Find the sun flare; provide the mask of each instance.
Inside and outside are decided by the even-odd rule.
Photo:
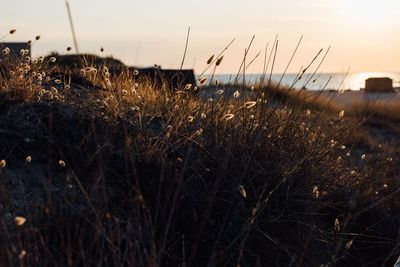
[[[366,22],[380,24],[388,22],[394,19],[396,9],[400,8],[400,1],[394,0],[385,0],[381,1],[371,0],[338,0],[337,2],[341,11],[351,17],[352,19],[361,21],[364,23]]]

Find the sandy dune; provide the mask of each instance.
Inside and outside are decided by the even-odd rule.
[[[331,98],[332,97],[337,104],[347,107],[357,104],[360,104],[364,102],[375,102],[393,104],[400,105],[400,92],[399,90],[394,93],[366,93],[363,91],[345,91],[339,94],[337,92],[329,91],[319,92],[315,92],[316,95],[321,93],[323,96]]]

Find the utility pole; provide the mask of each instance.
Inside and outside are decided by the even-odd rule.
[[[72,31],[73,40],[76,53],[79,54],[79,50],[76,36],[74,26],[72,17],[70,7],[68,1],[69,0],[66,0],[66,5],[69,19],[71,31]]]

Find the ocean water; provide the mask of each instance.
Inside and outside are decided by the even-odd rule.
[[[394,73],[370,72],[362,72],[358,73],[349,73],[348,75],[336,73],[326,73],[311,75],[313,74],[306,74],[292,87],[300,89],[304,87],[310,90],[330,89],[337,90],[341,89],[348,90],[359,90],[365,87],[365,80],[374,77],[388,77],[392,79],[394,87],[400,87],[400,73],[392,72]],[[221,83],[228,83],[234,81],[236,74],[220,74],[213,77]],[[291,86],[297,79],[297,74],[285,74],[282,79],[281,84]],[[250,74],[245,77],[245,84],[252,85],[259,81],[262,75],[260,74]],[[282,74],[273,74],[271,78],[272,81],[277,82],[282,78]],[[267,75],[265,83],[268,83],[269,74]],[[238,81],[243,84],[243,76]]]

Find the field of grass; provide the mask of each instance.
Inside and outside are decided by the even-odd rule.
[[[155,86],[138,72],[121,71],[116,74],[110,72],[111,65],[82,59],[75,67],[67,69],[58,65],[59,57],[49,57],[32,60],[23,58],[17,63],[2,64],[0,85],[0,263],[5,266],[391,266],[400,254],[399,232],[400,162],[400,123],[398,112],[384,107],[358,107],[348,111],[339,109],[327,99],[308,97],[307,92],[267,85],[251,88],[230,85],[200,86],[185,83],[175,90],[162,86]]]

